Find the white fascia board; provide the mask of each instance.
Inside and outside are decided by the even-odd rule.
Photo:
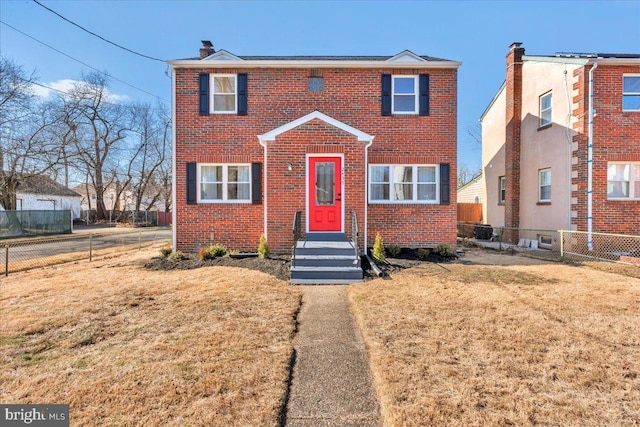
[[[404,68],[419,69],[456,69],[460,67],[462,63],[454,61],[440,61],[406,62],[368,61],[332,61],[328,60],[308,61],[286,60],[244,60],[240,61],[222,60],[174,60],[166,62],[174,68],[367,68],[400,69]]]
[[[591,65],[598,62],[598,66],[618,66],[625,65],[636,66],[640,65],[640,58],[590,58],[588,62]]]
[[[540,56],[522,55],[522,61],[539,62],[562,63],[570,64],[583,65],[587,64],[589,60],[588,58],[566,57],[559,56],[557,57],[544,56]]]
[[[416,62],[420,63],[427,62],[425,59],[408,50],[404,50],[404,51],[386,60],[385,62],[407,62],[416,63]]]
[[[293,129],[310,121],[316,119],[322,120],[322,121],[357,137],[358,141],[370,142],[374,137],[370,135],[344,123],[316,110],[300,118],[285,124],[266,133],[258,136],[259,140],[264,142],[273,141],[281,134]]]

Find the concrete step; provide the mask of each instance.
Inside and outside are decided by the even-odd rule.
[[[355,248],[351,242],[323,241],[299,241],[296,245],[296,256],[301,255],[322,255],[345,256],[355,256]]]
[[[304,281],[304,283],[348,283],[361,282],[363,279],[363,269],[356,267],[291,267],[291,283],[303,283],[299,281]]]
[[[310,232],[306,234],[306,241],[323,241],[327,242],[329,241],[342,242],[346,241],[345,237],[345,233],[337,232]]]
[[[359,267],[359,259],[355,257],[353,252],[348,255],[296,255],[295,266],[306,267]]]

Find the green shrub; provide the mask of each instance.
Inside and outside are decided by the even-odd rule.
[[[176,260],[174,261],[183,260],[187,260],[188,258],[188,256],[181,251],[178,250],[170,254],[168,258],[171,260]]]
[[[264,235],[261,235],[259,243],[258,252],[258,256],[261,260],[262,259],[268,258],[270,254],[270,250],[266,239]]]
[[[419,248],[417,252],[418,258],[421,260],[427,260],[431,252],[431,249]]]
[[[227,253],[227,249],[224,245],[220,244],[215,244],[210,246],[209,250],[210,252],[211,258],[221,257],[225,255]]]
[[[453,255],[453,252],[452,247],[446,244],[438,244],[434,250],[434,252],[442,257],[449,257]]]
[[[386,251],[391,257],[395,257],[399,255],[401,251],[401,249],[399,246],[395,245],[391,245],[386,248]]]
[[[376,235],[374,244],[373,249],[372,255],[375,260],[380,262],[384,262],[386,258],[385,253],[385,251],[381,234],[378,232]]]
[[[171,246],[166,246],[159,249],[159,251],[163,258],[167,258],[172,252],[173,251]]]

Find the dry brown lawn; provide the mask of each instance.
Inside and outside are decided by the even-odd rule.
[[[71,424],[75,426],[178,426],[277,425],[287,386],[296,313],[300,303],[300,290],[263,273],[231,267],[211,267],[185,271],[146,271],[141,265],[158,251],[146,250],[92,263],[86,261],[15,274],[0,278],[0,393],[3,403],[70,403]]]
[[[640,279],[581,267],[549,263],[542,265],[492,266],[453,264],[444,265],[424,264],[395,275],[392,280],[377,280],[350,287],[349,295],[356,318],[367,345],[385,426],[528,426],[640,426]]]

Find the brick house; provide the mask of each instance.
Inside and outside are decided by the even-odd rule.
[[[272,253],[290,253],[294,245],[292,231],[295,213],[299,212],[301,239],[350,241],[353,221],[360,232],[355,247],[371,246],[378,231],[387,243],[408,247],[428,247],[439,243],[456,244],[455,226],[457,74],[458,62],[417,55],[407,50],[393,56],[236,56],[224,50],[215,51],[206,40],[198,58],[170,61],[173,83],[174,162],[174,248],[191,252],[202,245],[218,242],[234,249],[255,251],[261,234],[266,235]]]
[[[640,235],[640,54],[583,54],[561,53],[551,56],[526,56],[521,43],[513,43],[506,57],[506,80],[482,116],[483,170],[486,178],[485,219],[491,225],[529,229],[555,230],[559,229]],[[543,244],[549,238],[542,233],[538,237]]]

